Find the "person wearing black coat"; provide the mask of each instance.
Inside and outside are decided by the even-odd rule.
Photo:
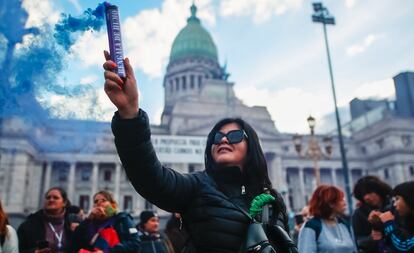
[[[272,187],[268,174],[266,161],[256,133],[252,127],[241,119],[224,119],[216,124],[208,136],[205,152],[205,171],[188,174],[182,174],[161,165],[152,146],[148,115],[138,107],[138,95],[136,83],[133,71],[128,59],[125,59],[126,79],[121,79],[113,70],[116,65],[110,59],[109,53],[104,52],[107,60],[104,64],[105,90],[108,96],[118,109],[112,121],[112,128],[115,138],[115,143],[122,163],[127,175],[137,192],[152,203],[167,211],[180,213],[190,238],[184,252],[213,252],[234,253],[239,251],[245,239],[248,226],[251,221],[238,207],[248,211],[253,198],[269,190],[276,200],[272,203],[270,223],[274,225],[279,224],[288,232],[286,209],[282,197]]]
[[[72,231],[69,223],[66,208],[69,204],[66,192],[57,186],[48,190],[45,195],[44,208],[28,216],[24,222],[20,225],[17,231],[19,242],[19,249],[20,253],[39,253],[62,252],[71,252]]]
[[[372,224],[369,220],[370,213],[377,210],[382,212],[391,209],[390,202],[392,187],[375,176],[365,176],[358,180],[354,187],[353,193],[356,199],[360,201],[361,205],[356,209],[352,215],[352,224],[358,248],[360,253],[380,253],[381,251],[375,236],[376,235],[375,231],[381,231],[383,227],[379,224]]]

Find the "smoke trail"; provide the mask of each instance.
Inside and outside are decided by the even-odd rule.
[[[94,152],[96,141],[87,132],[77,129],[94,129],[95,133],[102,129],[107,129],[107,126],[103,127],[99,123],[89,122],[73,124],[49,119],[50,110],[42,107],[37,98],[39,94],[53,94],[68,97],[84,97],[91,101],[88,113],[93,116],[101,112],[94,105],[97,99],[95,91],[92,86],[87,86],[79,84],[70,84],[59,82],[57,78],[67,64],[70,48],[85,31],[99,31],[104,24],[104,6],[102,2],[95,10],[87,9],[80,17],[74,17],[63,13],[59,22],[53,26],[45,24],[40,27],[25,28],[29,13],[22,7],[22,0],[0,0],[0,120],[0,126],[6,131],[12,131],[16,126],[6,120],[16,115],[26,126],[28,137],[35,139],[40,150],[51,150],[60,151],[69,150],[83,152]],[[57,129],[63,129],[79,137],[65,136]],[[30,35],[29,39],[24,39],[25,35]],[[39,131],[31,131],[37,126]]]
[[[104,23],[104,4],[99,4],[95,10],[88,9],[79,17],[74,17],[63,13],[60,20],[53,28],[48,25],[37,28],[24,28],[28,18],[28,14],[22,6],[22,0],[0,1],[0,37],[3,37],[2,43],[6,53],[2,56],[3,62],[0,66],[1,75],[0,96],[0,116],[17,115],[36,120],[49,116],[48,110],[41,107],[36,99],[36,95],[42,91],[48,91],[57,94],[68,96],[79,96],[92,91],[92,87],[76,84],[69,86],[57,82],[57,77],[64,68],[69,49],[83,32],[90,30],[99,31]],[[33,37],[28,45],[21,44],[24,36],[32,33]],[[22,46],[17,49],[18,44]]]
[[[58,43],[64,47],[67,50],[73,45],[74,41],[72,34],[75,32],[83,32],[89,30],[100,30],[100,29],[104,23],[105,8],[104,3],[100,3],[95,10],[89,8],[85,11],[81,17],[72,17],[71,15],[63,14],[62,13],[61,20],[59,23],[55,25],[55,30],[56,32],[55,37]]]

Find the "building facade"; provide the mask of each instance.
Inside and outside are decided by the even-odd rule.
[[[219,65],[217,48],[210,34],[202,26],[196,15],[197,8],[193,5],[187,23],[174,40],[163,84],[165,91],[164,109],[162,114],[161,125],[151,125],[152,139],[159,158],[163,164],[183,173],[189,173],[204,169],[203,153],[207,134],[216,122],[225,117],[241,117],[251,124],[257,132],[267,159],[271,180],[275,188],[281,192],[290,210],[299,211],[309,199],[316,184],[314,176],[314,163],[307,156],[299,156],[294,147],[291,133],[280,133],[266,108],[261,106],[247,107],[235,96],[234,89],[235,84],[228,81],[228,74],[225,67]],[[0,196],[6,210],[12,214],[27,214],[41,207],[45,190],[56,185],[66,189],[72,203],[80,206],[87,211],[91,208],[93,194],[100,189],[112,190],[122,209],[137,215],[144,209],[157,209],[136,193],[126,177],[116,151],[109,122],[49,119],[38,121],[17,116],[2,119],[0,146]],[[400,117],[388,108],[379,107],[357,118],[348,125],[349,134],[345,140],[351,185],[362,176],[369,174],[377,175],[394,185],[401,182],[414,179],[414,117]],[[333,184],[343,188],[344,177],[338,143],[334,135],[332,156],[322,157],[319,162],[322,183]],[[314,136],[304,136],[304,146]],[[315,138],[322,144],[323,135],[316,135]]]

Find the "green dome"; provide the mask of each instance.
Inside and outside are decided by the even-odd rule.
[[[179,33],[175,39],[173,43],[170,55],[170,62],[181,58],[199,56],[208,58],[217,62],[218,60],[218,56],[217,49],[211,36],[207,30],[201,26],[200,21],[196,16],[197,7],[193,4],[191,7],[191,17],[187,19],[187,24]]]

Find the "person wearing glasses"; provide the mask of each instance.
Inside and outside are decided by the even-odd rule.
[[[96,193],[93,198],[93,208],[90,214],[76,229],[73,236],[73,252],[76,253],[81,252],[86,253],[90,252],[101,253],[120,253],[139,252],[140,247],[137,229],[134,226],[133,218],[127,213],[118,211],[118,206],[111,192],[103,190]]]
[[[162,165],[158,159],[151,142],[151,135],[148,116],[138,105],[139,101],[135,77],[129,59],[125,58],[126,78],[122,79],[112,71],[117,65],[110,59],[109,53],[105,52],[106,60],[104,64],[105,90],[109,98],[118,109],[112,120],[112,130],[114,134],[117,150],[128,177],[137,192],[152,203],[165,210],[181,214],[184,227],[188,231],[190,239],[183,252],[238,252],[245,238],[250,220],[236,205],[248,211],[253,198],[267,191],[276,198],[271,207],[270,223],[281,225],[286,232],[288,230],[286,209],[282,197],[273,189],[268,173],[265,157],[255,130],[246,122],[239,118],[227,118],[217,122],[208,135],[205,151],[205,171],[186,174],[182,174]]]

